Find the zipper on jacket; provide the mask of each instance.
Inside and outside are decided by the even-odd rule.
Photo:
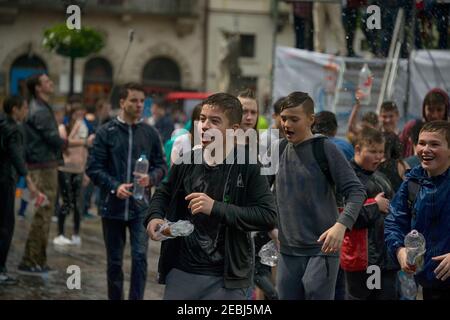
[[[133,141],[132,136],[132,126],[128,124],[128,131],[129,135],[128,140],[128,149],[127,168],[127,180],[126,178],[127,183],[130,183],[131,173],[131,167],[132,149],[132,145]],[[127,198],[125,204],[125,221],[128,221],[129,215],[129,206],[130,198]]]

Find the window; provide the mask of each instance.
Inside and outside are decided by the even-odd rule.
[[[241,34],[240,37],[240,56],[243,57],[251,57],[249,58],[255,57],[255,35],[253,34]]]

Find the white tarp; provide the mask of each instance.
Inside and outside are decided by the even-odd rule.
[[[327,110],[335,112],[337,116],[341,130],[345,126],[354,101],[354,94],[358,79],[357,74],[358,70],[349,70],[348,65],[367,62],[372,69],[376,70],[373,89],[372,102],[366,109],[375,111],[378,98],[378,92],[382,79],[385,60],[375,59],[368,60],[342,57],[285,47],[276,47],[273,97],[275,100],[294,91],[301,91],[309,93],[314,99],[316,106],[316,111]],[[401,115],[403,121],[412,118],[421,117],[421,106],[424,96],[431,88],[440,87],[448,90],[450,86],[450,51],[436,50],[416,51],[412,56],[410,83],[410,97],[405,117],[405,103],[407,72],[407,61],[402,59],[399,63],[398,73],[394,86],[392,98],[399,106]],[[339,102],[333,111],[332,104],[333,98],[327,98],[329,95],[330,65],[341,66],[343,62],[346,66]]]

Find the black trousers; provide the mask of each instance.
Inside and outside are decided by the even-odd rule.
[[[423,288],[423,300],[450,300],[450,288],[444,289],[446,288],[441,289],[425,288]]]
[[[15,185],[14,181],[0,181],[0,272],[6,271],[6,262],[12,239],[14,231],[15,218],[14,215],[15,189]]]
[[[381,289],[377,289],[369,290],[366,283],[368,278],[371,275],[364,272],[345,272],[348,294],[348,300],[398,300],[399,298],[398,288],[397,281],[397,270],[381,270]]]
[[[83,174],[68,173],[59,171],[58,173],[59,185],[59,193],[62,198],[63,202],[59,209],[58,220],[58,226],[59,234],[62,235],[64,234],[64,228],[66,216],[70,214],[71,211],[73,211],[74,227],[74,234],[78,235],[79,233],[81,216],[80,215],[81,190],[83,177]]]

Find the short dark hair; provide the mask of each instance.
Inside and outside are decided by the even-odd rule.
[[[40,85],[40,77],[46,74],[44,73],[37,73],[27,78],[26,83],[27,89],[31,99],[31,97],[35,98],[37,97],[36,92],[36,86],[39,85]]]
[[[306,114],[310,115],[314,114],[314,102],[310,96],[307,93],[303,92],[297,91],[289,94],[284,100],[281,107],[281,112],[289,108],[293,108],[301,106]]]
[[[416,120],[415,124],[411,127],[410,133],[410,137],[413,144],[416,145],[418,144],[419,134],[421,130],[424,125],[424,122],[420,120]]]
[[[427,122],[425,123],[420,131],[420,133],[425,132],[437,132],[443,135],[446,139],[449,149],[450,147],[450,122],[442,120],[437,120],[435,121]]]
[[[128,91],[131,90],[139,91],[144,93],[145,95],[145,90],[143,86],[141,84],[133,82],[129,82],[125,84],[121,86],[120,85],[118,96],[119,96],[119,100],[122,99],[126,99],[128,96]]]
[[[284,102],[285,97],[282,97],[278,99],[273,106],[274,112],[276,115],[280,115],[283,102]]]
[[[256,100],[256,96],[254,90],[250,89],[251,88],[246,88],[246,89],[238,93],[237,97],[239,98],[246,98]]]
[[[439,92],[431,91],[429,92],[428,92],[424,99],[423,103],[424,107],[426,105],[432,106],[437,105],[442,105],[446,106],[447,105],[447,101],[445,96]]]
[[[361,120],[368,123],[373,126],[376,127],[378,127],[379,123],[378,115],[374,112],[373,111],[369,111],[364,114],[363,115]]]
[[[357,134],[356,139],[354,143],[355,146],[359,144],[360,147],[367,146],[374,144],[381,144],[385,142],[385,140],[382,132],[376,129],[369,127],[363,127],[361,131]]]
[[[399,111],[398,108],[395,102],[393,101],[384,101],[380,107],[380,113],[383,112],[396,112],[398,115]]]
[[[329,111],[322,111],[315,114],[314,122],[312,128],[312,132],[316,134],[317,133],[324,134],[324,135],[333,137],[336,134],[338,126],[336,117],[334,113]]]
[[[6,98],[3,103],[3,110],[7,115],[11,115],[14,106],[15,106],[19,109],[21,109],[22,106],[24,101],[24,98],[19,96],[10,96]]]
[[[243,112],[242,105],[238,98],[230,94],[226,93],[217,93],[210,96],[201,103],[202,107],[205,105],[209,105],[219,107],[224,113],[227,117],[231,124],[240,124],[242,120],[242,116]]]

